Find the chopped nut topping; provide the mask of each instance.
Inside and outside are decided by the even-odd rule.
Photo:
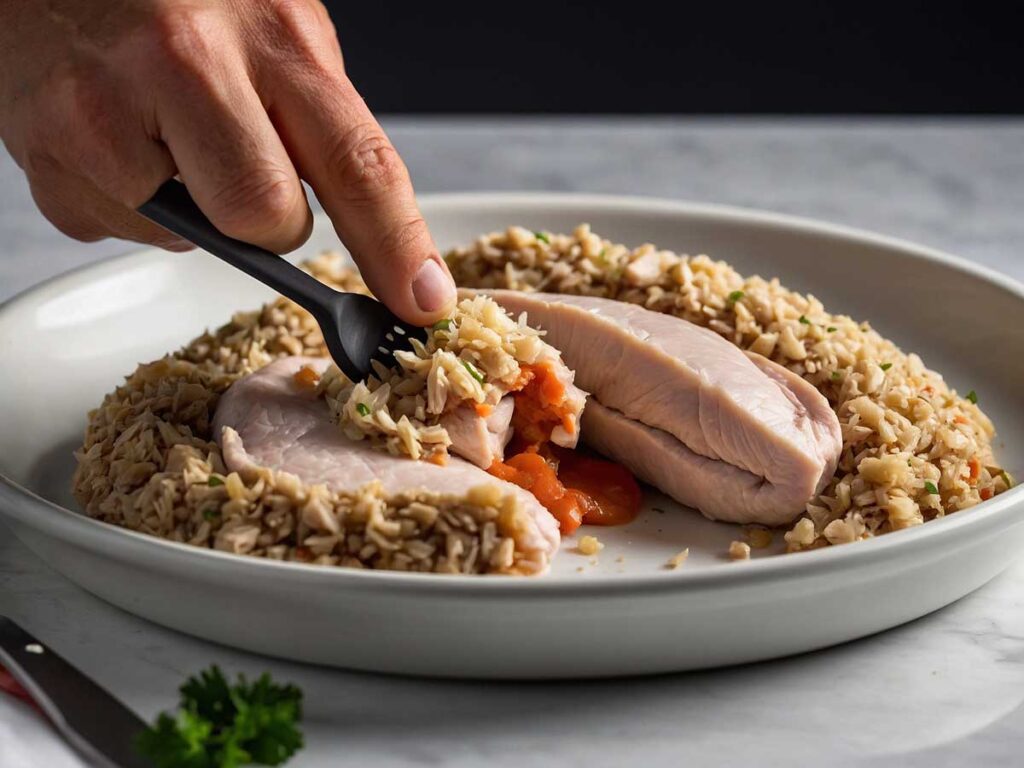
[[[599,541],[595,536],[587,535],[581,538],[578,544],[578,551],[584,555],[594,555],[601,551],[604,547],[604,544]]]
[[[689,553],[689,548],[685,548],[669,559],[666,564],[666,567],[673,570],[680,568],[687,560]]]
[[[728,553],[729,557],[734,560],[748,560],[750,557],[751,548],[749,544],[735,540],[730,543]]]

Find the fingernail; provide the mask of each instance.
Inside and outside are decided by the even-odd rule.
[[[421,266],[412,284],[413,293],[419,309],[424,312],[431,313],[442,309],[453,301],[455,293],[455,287],[449,275],[437,261],[431,258],[425,261]]]

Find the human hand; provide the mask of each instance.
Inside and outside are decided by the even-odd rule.
[[[374,294],[406,321],[425,326],[440,317],[455,301],[454,285],[419,212],[405,165],[345,73],[341,50],[326,9],[316,0],[234,0],[212,4],[188,0],[23,0],[0,4],[0,137],[26,175],[38,208],[59,230],[76,239],[88,241],[114,236],[180,251],[191,246],[135,212],[166,179],[178,174],[201,209],[223,233],[280,253],[295,249],[308,238],[313,222],[300,178],[309,182]]]

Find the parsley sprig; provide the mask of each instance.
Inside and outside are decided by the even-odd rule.
[[[296,686],[275,684],[266,673],[250,684],[241,674],[236,683],[231,685],[216,665],[185,682],[180,689],[181,699],[177,713],[161,713],[153,726],[141,734],[138,740],[138,749],[159,768],[232,768],[252,764],[274,766],[281,765],[303,746],[303,737],[297,725],[301,717],[302,692]]]

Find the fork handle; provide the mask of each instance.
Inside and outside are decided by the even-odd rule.
[[[337,292],[276,254],[251,244],[230,237],[220,232],[209,220],[192,199],[185,185],[173,178],[163,184],[150,200],[141,205],[137,211],[159,225],[193,243],[291,299],[309,311],[318,319],[330,314],[333,300],[337,297]]]

